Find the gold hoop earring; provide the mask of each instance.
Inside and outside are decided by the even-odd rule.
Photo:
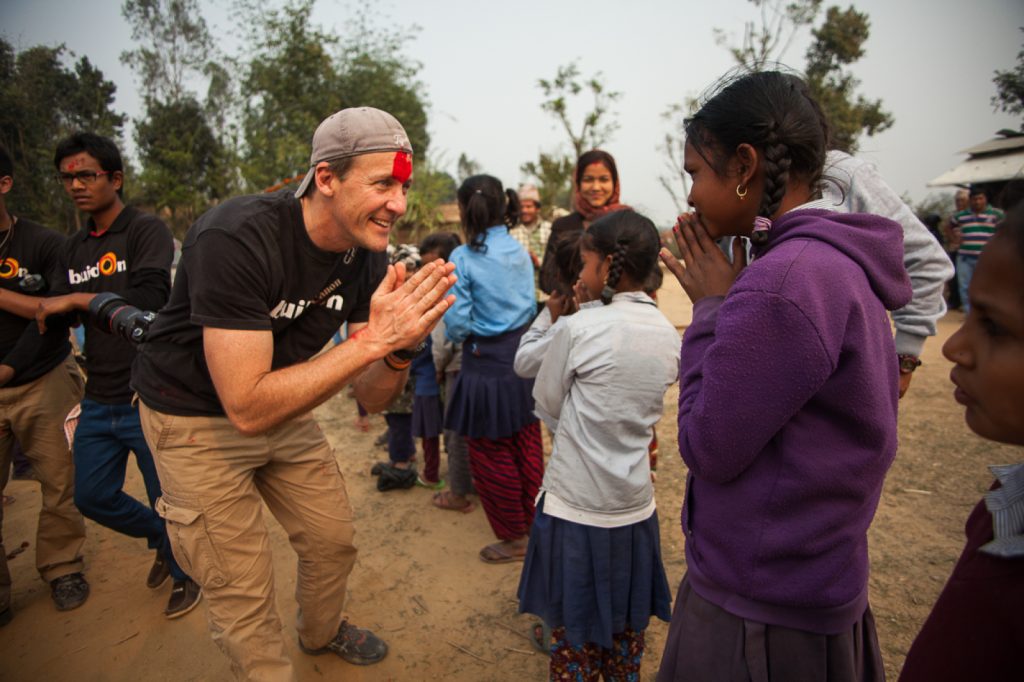
[[[748,192],[748,188],[738,184],[735,191],[740,200],[744,200]],[[741,193],[741,187],[743,188]]]

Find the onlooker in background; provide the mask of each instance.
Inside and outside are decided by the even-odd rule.
[[[395,398],[385,411],[384,415],[387,426],[387,445],[389,461],[376,463],[371,469],[371,475],[378,476],[377,489],[382,492],[394,489],[405,489],[413,487],[417,481],[418,475],[414,465],[416,450],[413,430],[415,379],[410,366],[410,373],[402,392]],[[409,277],[418,270],[422,262],[418,248],[409,244],[402,244],[396,247],[388,246],[388,258],[392,265],[403,264]],[[425,349],[421,349],[416,357],[422,356]]]
[[[5,198],[13,187],[13,162],[6,149],[0,146],[0,494],[7,485],[13,448],[20,442],[41,486],[42,502],[38,520],[36,547],[36,568],[50,586],[52,598],[58,610],[70,610],[83,604],[89,595],[89,586],[83,574],[84,519],[74,504],[74,464],[64,432],[64,419],[82,397],[83,382],[71,355],[67,326],[55,324],[41,337],[33,316],[39,301],[62,276],[59,257],[65,239],[55,231],[9,213]],[[0,502],[0,626],[11,620],[11,582],[2,535],[3,506]]]
[[[444,317],[449,340],[463,344],[462,367],[450,396],[445,425],[466,437],[474,482],[489,522],[499,542],[485,546],[478,555],[485,563],[502,563],[521,560],[526,552],[528,530],[533,520],[535,500],[543,474],[542,442],[538,419],[534,413],[533,381],[519,378],[513,371],[513,361],[519,340],[537,310],[533,290],[533,268],[525,251],[508,233],[508,227],[518,220],[518,198],[513,190],[504,191],[499,179],[484,174],[466,179],[456,193],[467,243],[453,250],[451,260],[459,274],[454,287],[455,301]]]
[[[960,294],[957,261],[957,254],[959,247],[959,236],[953,226],[953,218],[957,213],[967,210],[969,206],[969,193],[967,189],[962,188],[957,190],[954,197],[955,208],[953,213],[943,223],[941,228],[944,235],[944,247],[954,267],[953,275],[947,283],[946,301],[949,309],[959,310],[962,305]]]
[[[534,267],[537,299],[539,304],[546,299],[546,295],[539,285],[542,260],[551,232],[551,226],[550,222],[543,220],[540,213],[541,205],[540,193],[534,184],[525,184],[520,187],[518,192],[520,203],[520,216],[519,223],[508,231],[528,252]]]
[[[900,678],[904,682],[941,682],[959,680],[1009,680],[1021,677],[1020,652],[1024,642],[1024,620],[1020,611],[1024,598],[1024,462],[990,467],[997,480],[966,521],[967,543],[948,581],[908,653]],[[1010,210],[999,231],[981,255],[969,291],[971,310],[960,329],[944,344],[943,354],[955,364],[950,376],[955,387],[954,399],[965,407],[966,425],[985,440],[1024,446],[1024,422],[1021,418],[1021,406],[1024,402],[1024,278],[1024,204]]]
[[[972,185],[969,190],[969,208],[958,212],[952,217],[951,225],[958,238],[957,271],[960,298],[964,312],[969,313],[968,288],[980,255],[985,246],[995,233],[997,223],[1003,219],[1004,215],[1002,211],[988,205],[988,198],[984,189],[976,185]]]
[[[578,159],[574,173],[573,212],[554,221],[541,265],[540,286],[543,291],[550,294],[556,285],[556,267],[554,263],[554,250],[563,235],[568,232],[583,232],[595,220],[607,213],[628,208],[625,204],[620,203],[620,183],[615,160],[610,154],[602,150],[595,149],[584,153]]]
[[[439,508],[467,513],[475,509],[476,505],[466,497],[474,491],[470,468],[468,451],[464,436],[451,429],[444,429],[443,434],[448,466],[448,489],[435,493],[432,499],[433,505]],[[438,382],[446,396],[443,405],[447,405],[461,366],[462,346],[447,339],[443,317],[431,333],[431,351]],[[447,262],[453,250],[462,244],[460,237],[452,232],[440,232],[428,236],[420,245],[422,255],[430,254]]]
[[[145,538],[156,556],[147,578],[147,586],[155,590],[170,576],[174,582],[164,614],[175,619],[191,611],[201,599],[200,589],[175,562],[163,519],[153,510],[162,491],[150,449],[144,437],[130,384],[131,366],[138,346],[107,329],[89,331],[85,337],[87,382],[73,445],[75,468],[75,503],[86,517],[127,536]],[[37,313],[37,319],[70,312],[84,313],[98,294],[117,294],[127,304],[146,311],[160,310],[167,302],[170,290],[170,270],[174,251],[172,234],[161,220],[122,203],[121,195],[124,179],[121,155],[113,140],[90,133],[77,133],[58,143],[54,158],[60,182],[77,208],[91,216],[82,230],[66,239],[61,265],[66,276],[53,286],[56,293],[66,294],[44,300]],[[134,454],[145,485],[148,507],[123,491],[129,452]]]

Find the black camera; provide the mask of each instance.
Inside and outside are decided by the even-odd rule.
[[[107,333],[114,334],[134,343],[140,343],[144,342],[150,326],[157,316],[155,312],[141,310],[129,304],[126,299],[112,292],[105,292],[97,295],[90,301],[89,310],[95,327]]]

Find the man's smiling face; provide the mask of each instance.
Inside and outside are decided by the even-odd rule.
[[[376,252],[384,251],[388,243],[390,231],[396,222],[406,212],[406,200],[410,179],[402,168],[404,179],[396,176],[396,152],[381,152],[357,156],[343,179],[331,181],[337,183],[332,201],[333,205],[332,213],[343,240],[357,246]]]

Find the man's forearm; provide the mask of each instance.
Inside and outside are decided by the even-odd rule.
[[[8,313],[27,319],[34,319],[41,299],[39,296],[31,296],[17,292],[4,289],[0,289],[0,309]]]
[[[409,368],[399,372],[392,369],[383,361],[378,361],[371,364],[354,382],[355,397],[365,410],[371,413],[376,413],[385,410],[402,391],[408,379]]]

